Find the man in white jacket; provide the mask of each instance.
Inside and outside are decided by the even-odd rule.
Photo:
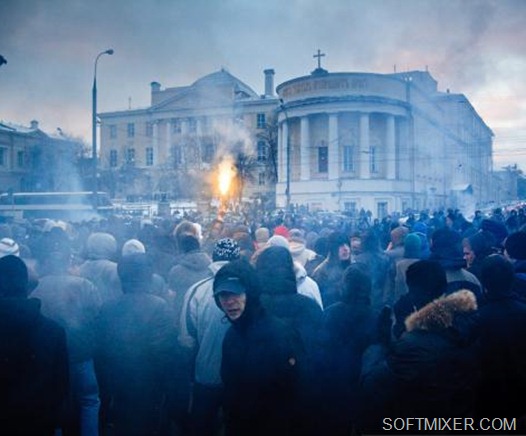
[[[197,283],[190,287],[186,293],[181,312],[179,342],[181,346],[193,352],[194,366],[191,409],[190,414],[190,430],[192,435],[212,435],[217,433],[219,411],[222,405],[222,398],[223,388],[220,373],[222,357],[222,345],[225,334],[230,326],[223,313],[216,304],[213,295],[213,279],[218,270],[227,263],[240,258],[240,249],[236,241],[231,238],[224,238],[216,241],[212,255],[212,262],[208,268],[212,271],[212,276]]]

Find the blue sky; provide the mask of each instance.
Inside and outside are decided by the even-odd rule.
[[[149,106],[150,81],[158,81],[165,87],[189,85],[200,77],[224,67],[259,93],[264,91],[264,68],[275,69],[275,85],[310,72],[317,66],[313,54],[319,49],[325,53],[322,66],[332,72],[346,71],[389,72],[428,68],[437,81],[440,90],[465,94],[495,134],[494,149],[495,168],[516,163],[526,171],[526,7],[526,0],[282,0],[255,1],[251,0],[0,0],[0,52],[9,62],[0,67],[0,119],[26,125],[35,118],[44,130],[52,133],[58,126],[66,133],[91,141],[91,92],[94,58],[104,49],[113,48],[116,54],[100,58],[97,74],[99,112]]]

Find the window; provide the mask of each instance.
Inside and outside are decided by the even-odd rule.
[[[321,173],[327,173],[328,171],[328,147],[325,145],[321,145],[323,146],[318,147],[318,172]],[[322,144],[326,144],[323,141]]]
[[[266,176],[264,172],[260,172],[258,175],[258,185],[260,186],[264,186],[266,183]]]
[[[197,121],[195,119],[191,118],[190,120],[189,118],[189,133],[196,133],[197,131]]]
[[[153,123],[151,122],[147,122],[146,124],[146,128],[145,133],[147,137],[152,137],[153,135]]]
[[[264,141],[258,141],[257,144],[257,161],[260,162],[265,162],[267,159],[267,149],[266,142]]]
[[[113,149],[110,151],[109,163],[110,167],[114,168],[117,167],[118,163],[118,155],[117,150]]]
[[[181,124],[180,120],[176,119],[172,119],[172,133],[176,133],[177,134],[181,133]]]
[[[257,128],[260,129],[264,129],[266,126],[266,117],[264,113],[258,113],[257,116]]]
[[[380,221],[381,220],[386,217],[388,213],[388,208],[387,210],[388,203],[386,202],[378,202],[377,205],[377,217]]]
[[[4,166],[6,163],[6,149],[4,148],[0,148],[0,166]]]
[[[135,127],[134,123],[128,123],[127,126],[127,136],[130,138],[135,136]]]
[[[343,171],[346,172],[350,172],[354,171],[354,161],[353,157],[354,153],[354,147],[350,145],[344,145],[343,148]]]
[[[17,154],[17,165],[20,169],[21,168],[25,166],[25,155],[24,151],[18,151]]]
[[[110,125],[109,128],[109,133],[110,139],[116,139],[117,137],[117,126],[115,125]]]
[[[154,162],[154,152],[152,147],[147,147],[146,150],[146,165],[148,166],[152,166]]]
[[[377,173],[378,171],[377,163],[376,148],[375,146],[371,146],[370,149],[370,172],[373,173]]]
[[[214,156],[215,152],[215,148],[213,143],[204,143],[202,147],[202,162],[207,163],[212,163]]]
[[[357,204],[355,201],[351,201],[349,202],[344,202],[344,210],[354,214],[357,212]]]
[[[126,163],[131,164],[135,163],[135,149],[133,148],[128,148],[126,151]]]

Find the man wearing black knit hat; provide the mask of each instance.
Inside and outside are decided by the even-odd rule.
[[[212,262],[208,267],[212,275],[189,288],[184,299],[180,320],[180,327],[179,342],[182,347],[188,350],[189,360],[195,359],[191,367],[194,372],[188,376],[192,382],[192,404],[190,412],[190,434],[195,435],[211,435],[217,433],[219,411],[222,405],[223,388],[220,373],[220,368],[222,356],[222,343],[229,324],[225,319],[225,314],[217,307],[213,293],[213,280],[215,275],[221,267],[232,261],[240,258],[240,248],[237,242],[231,238],[222,238],[215,243],[212,255]]]

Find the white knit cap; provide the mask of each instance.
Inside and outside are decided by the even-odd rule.
[[[8,255],[12,255],[19,256],[20,252],[19,245],[13,240],[9,238],[4,238],[0,240],[0,258]]]
[[[145,247],[139,240],[135,239],[130,239],[123,244],[122,251],[122,256],[125,256],[138,253],[144,253],[146,252]]]

